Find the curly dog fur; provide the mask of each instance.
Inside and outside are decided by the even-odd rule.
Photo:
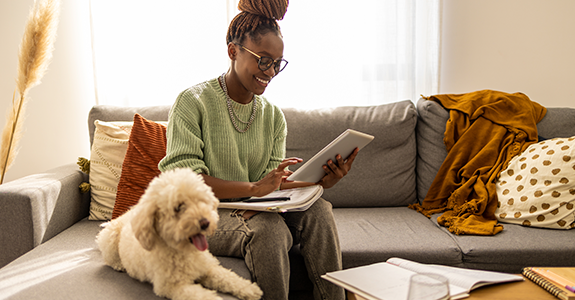
[[[256,284],[242,278],[233,272],[221,266],[216,258],[207,250],[208,246],[205,236],[213,233],[217,225],[218,219],[217,209],[219,202],[209,186],[205,184],[202,177],[189,169],[182,168],[165,172],[153,179],[138,204],[118,218],[104,224],[104,228],[98,235],[96,239],[106,264],[118,271],[125,271],[132,277],[142,281],[152,282],[155,293],[159,296],[175,299],[220,299],[215,291],[229,293],[241,299],[249,300],[261,298],[262,292]]]

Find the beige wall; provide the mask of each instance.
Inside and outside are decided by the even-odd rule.
[[[89,9],[87,0],[63,0],[57,38],[52,62],[41,84],[31,90],[24,126],[24,132],[19,153],[14,164],[7,174],[5,182],[27,175],[45,171],[64,164],[76,162],[78,156],[89,157],[87,114],[94,101],[94,93],[91,62],[89,27]],[[34,4],[34,0],[0,0],[0,127],[4,128],[7,110],[10,106],[15,84],[18,49],[30,8]]]
[[[575,0],[443,0],[442,52],[440,93],[461,93],[483,89],[494,89],[510,92],[522,91],[544,106],[574,107],[575,59],[575,21],[571,14],[575,11]],[[7,175],[7,181],[69,163],[75,163],[78,156],[89,157],[89,150],[86,118],[90,107],[95,104],[90,48],[88,0],[62,0],[61,18],[53,61],[43,83],[32,90],[20,152],[14,165]],[[17,52],[26,19],[33,0],[0,0],[0,126],[4,127],[6,110],[9,106],[15,86]]]
[[[523,92],[533,100],[545,106],[554,107],[575,107],[575,17],[575,1],[565,0],[443,0],[442,53],[440,80],[440,93],[462,93],[484,89],[493,89],[508,92]]]

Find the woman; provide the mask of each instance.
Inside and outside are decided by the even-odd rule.
[[[357,153],[357,149],[344,161],[339,155],[335,161],[329,161],[324,167],[326,174],[318,183],[288,182],[284,179],[292,173],[286,167],[302,162],[300,158],[285,158],[286,124],[282,111],[261,96],[272,80],[288,64],[283,58],[284,45],[277,20],[281,20],[287,9],[287,0],[247,0],[240,2],[238,6],[241,11],[230,24],[227,35],[227,52],[232,64],[226,74],[187,89],[178,96],[169,116],[167,155],[158,165],[161,171],[181,167],[188,167],[201,174],[218,198],[234,198],[265,195],[275,190],[316,184],[320,184],[325,188],[331,187],[347,174]],[[209,238],[210,250],[214,255],[243,257],[253,278],[264,292],[264,299],[288,299],[290,270],[288,252],[293,245],[299,243],[309,276],[313,283],[315,299],[345,299],[344,290],[320,278],[325,273],[341,269],[341,255],[336,227],[329,202],[319,198],[306,212],[278,213],[219,209],[220,219],[217,232]]]

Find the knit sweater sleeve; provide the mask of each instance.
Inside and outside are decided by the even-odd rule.
[[[193,91],[187,90],[179,95],[170,113],[167,131],[167,151],[166,155],[160,162],[158,166],[159,170],[164,171],[179,168],[190,168],[198,173],[203,173],[209,175],[209,170],[204,161],[204,143],[201,137],[202,133],[200,126],[202,116],[205,115],[205,108],[200,101],[196,101]]]

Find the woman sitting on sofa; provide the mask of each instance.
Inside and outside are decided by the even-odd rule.
[[[211,186],[216,196],[221,199],[255,196],[263,196],[275,190],[308,185],[312,183],[288,182],[284,179],[292,173],[285,168],[303,161],[298,158],[285,158],[287,129],[285,119],[281,110],[261,96],[270,82],[288,64],[283,58],[284,45],[277,20],[281,20],[287,9],[287,0],[246,0],[239,3],[239,9],[243,11],[232,20],[227,33],[227,53],[232,62],[229,70],[220,76],[194,86],[184,91],[178,96],[169,116],[167,154],[158,166],[162,171],[182,167],[190,168],[202,175],[206,183]],[[290,268],[288,253],[293,244],[299,243],[309,274],[314,285],[314,299],[345,299],[344,290],[320,278],[325,273],[342,269],[341,255],[337,231],[330,203],[320,198],[307,211],[301,212],[280,213],[219,209],[220,220],[216,233],[208,239],[210,250],[214,255],[238,257],[243,258],[253,278],[264,292],[264,299],[288,299]],[[327,174],[317,184],[330,188],[348,173],[358,152],[357,148],[345,161],[341,156],[323,166]]]

